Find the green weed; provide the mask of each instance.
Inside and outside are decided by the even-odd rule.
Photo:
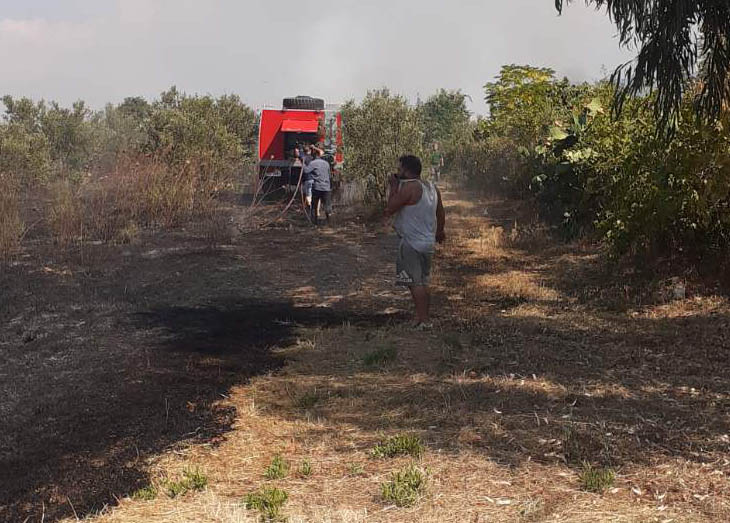
[[[198,469],[194,468],[195,469],[185,469],[183,473],[184,477],[178,481],[168,481],[164,484],[169,497],[174,498],[183,495],[189,491],[197,491],[202,490],[208,485],[208,477]]]
[[[396,361],[398,353],[397,349],[393,344],[388,344],[364,355],[362,361],[365,366],[371,367],[384,366],[393,362]]]
[[[364,468],[362,464],[358,463],[351,463],[349,466],[349,474],[353,476],[359,476],[364,474]]]
[[[427,472],[412,464],[392,474],[390,481],[386,482],[381,485],[381,491],[383,499],[400,507],[409,507],[415,505],[424,494],[427,487]]]
[[[295,399],[295,404],[298,408],[303,410],[307,410],[311,409],[317,405],[321,399],[320,395],[319,395],[315,389],[314,391],[306,392]]]
[[[271,463],[265,470],[264,474],[267,479],[272,480],[281,479],[285,478],[288,474],[289,470],[289,465],[280,455],[276,455],[273,459]]]
[[[425,448],[420,438],[415,435],[403,434],[391,437],[375,446],[372,451],[372,455],[377,458],[392,458],[401,455],[408,455],[415,458],[420,458],[424,452]]]
[[[158,492],[157,488],[153,485],[149,485],[139,489],[132,493],[131,498],[135,500],[146,501],[151,501],[157,498]]]
[[[298,471],[299,476],[303,477],[307,477],[311,476],[312,472],[312,465],[310,460],[309,459],[305,459],[299,466]]]
[[[264,488],[249,494],[244,498],[244,504],[247,510],[258,510],[261,514],[261,521],[285,521],[286,519],[281,512],[282,508],[288,499],[288,495],[286,491],[276,488]]]
[[[579,477],[582,489],[589,492],[602,493],[613,486],[616,476],[614,471],[609,468],[597,468],[586,462],[585,461]]]
[[[166,490],[168,497],[174,498],[184,494],[188,491],[188,489],[183,479],[180,481],[169,481],[165,483]]]
[[[193,469],[186,469],[184,472],[185,480],[188,485],[190,490],[196,490],[194,491],[202,490],[206,487],[208,483],[208,479],[206,475],[202,473],[199,469],[195,468]]]

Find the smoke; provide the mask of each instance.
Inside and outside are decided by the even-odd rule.
[[[484,114],[483,87],[506,62],[550,66],[576,80],[595,79],[629,57],[619,49],[612,25],[605,15],[575,3],[559,18],[550,0],[512,0],[508,2],[419,0],[415,1],[374,0],[368,3],[351,0],[323,0],[314,6],[294,0],[210,0],[78,0],[74,1],[26,0],[23,7],[0,5],[0,61],[3,65],[0,93],[56,99],[65,104],[83,98],[96,107],[136,94],[152,98],[174,83],[183,91],[215,94],[236,93],[255,107],[279,104],[281,97],[309,93],[334,102],[361,97],[367,90],[387,86],[415,101],[441,88],[459,88],[472,97],[472,110]]]

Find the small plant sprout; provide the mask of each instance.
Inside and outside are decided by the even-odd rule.
[[[307,477],[311,476],[312,472],[312,464],[309,459],[305,459],[299,466],[298,471],[298,475],[302,477]]]
[[[289,470],[289,465],[280,455],[276,455],[272,460],[271,464],[266,468],[264,474],[267,479],[272,480],[281,479],[285,478],[288,474]]]

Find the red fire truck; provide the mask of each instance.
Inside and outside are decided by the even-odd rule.
[[[258,152],[259,170],[261,177],[273,186],[297,185],[301,170],[295,166],[295,148],[301,150],[307,144],[316,144],[325,151],[324,157],[332,165],[333,181],[338,182],[343,162],[342,116],[337,106],[326,106],[324,100],[307,96],[299,96],[292,98],[284,98],[282,109],[266,109],[261,112],[258,143]]]

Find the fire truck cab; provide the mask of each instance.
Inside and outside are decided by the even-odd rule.
[[[292,98],[284,98],[282,109],[266,109],[261,112],[258,143],[258,160],[260,177],[273,186],[285,187],[299,184],[301,169],[295,157],[297,147],[302,153],[304,145],[311,144],[317,145],[325,151],[324,157],[332,166],[333,182],[339,182],[343,159],[342,117],[338,106],[326,106],[322,99],[305,96],[299,96]]]

